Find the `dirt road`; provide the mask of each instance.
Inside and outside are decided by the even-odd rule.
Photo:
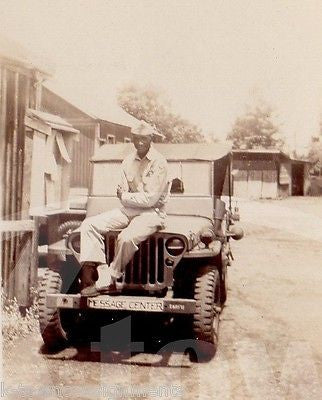
[[[9,394],[21,384],[20,392],[30,390],[25,398],[44,399],[55,399],[64,392],[65,398],[82,399],[117,398],[140,398],[138,394],[125,391],[145,389],[150,390],[148,398],[209,399],[304,399],[317,400],[322,398],[322,223],[322,199],[296,199],[282,202],[241,202],[240,206],[246,236],[242,241],[233,243],[235,261],[229,272],[230,286],[228,303],[222,314],[220,330],[220,342],[216,357],[209,363],[197,364],[190,362],[187,356],[177,353],[153,354],[148,350],[133,356],[92,352],[88,349],[67,349],[55,355],[43,355],[40,350],[42,342],[39,335],[18,340],[12,349],[4,349],[4,382],[1,391],[7,390],[7,398],[19,398],[18,392]],[[57,394],[50,392],[45,395],[36,391],[36,386],[43,390],[50,385]]]

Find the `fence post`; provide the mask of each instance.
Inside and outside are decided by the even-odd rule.
[[[20,309],[23,310],[32,305],[33,297],[32,288],[36,288],[37,282],[38,258],[38,219],[34,220],[16,220],[0,221],[0,234],[5,233],[13,240],[15,236],[19,235],[21,239],[16,249],[16,256],[14,260],[14,266],[12,271],[7,271],[7,281],[3,282],[4,287],[8,287],[9,280],[12,286],[12,290],[8,294],[8,299],[16,298]]]

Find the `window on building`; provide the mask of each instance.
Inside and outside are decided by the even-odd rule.
[[[115,135],[107,135],[107,143],[111,144],[115,144],[116,142]]]
[[[107,141],[106,137],[102,137],[101,134],[98,138],[99,144],[102,145],[106,143]]]

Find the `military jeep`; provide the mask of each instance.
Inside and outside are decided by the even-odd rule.
[[[199,358],[211,358],[217,349],[220,313],[227,299],[227,266],[231,264],[230,238],[239,239],[244,235],[234,222],[239,219],[231,204],[230,181],[231,151],[226,146],[217,144],[155,144],[155,147],[168,159],[171,193],[167,208],[166,226],[141,243],[138,250],[126,268],[124,276],[117,281],[119,295],[102,295],[86,298],[79,294],[79,272],[80,234],[77,228],[82,221],[65,221],[58,227],[61,237],[49,246],[48,264],[40,291],[40,328],[44,342],[49,348],[67,344],[77,333],[76,325],[80,315],[89,315],[98,311],[114,315],[147,313],[152,316],[165,316],[179,323],[185,329],[178,329],[183,338],[192,340]],[[87,203],[86,215],[91,216],[121,206],[116,192],[122,159],[133,149],[132,144],[107,144],[98,149],[92,160],[93,166],[92,182]],[[110,263],[114,256],[116,241],[119,231],[105,233],[106,263]]]

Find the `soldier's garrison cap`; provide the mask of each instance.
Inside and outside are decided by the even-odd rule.
[[[152,137],[156,133],[154,129],[148,124],[144,121],[140,120],[136,125],[137,126],[132,127],[131,132],[134,135],[146,136],[150,136]]]

